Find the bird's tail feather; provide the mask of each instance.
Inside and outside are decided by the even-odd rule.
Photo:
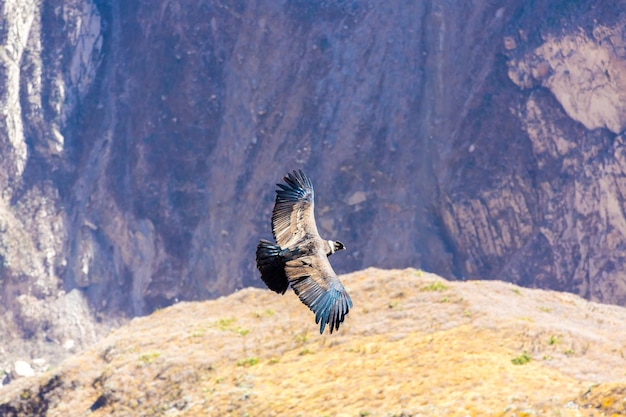
[[[257,268],[259,269],[263,281],[267,286],[271,290],[281,294],[284,294],[289,284],[289,282],[284,271],[285,263],[284,259],[280,256],[281,251],[280,247],[266,240],[261,240],[257,246],[256,253]]]

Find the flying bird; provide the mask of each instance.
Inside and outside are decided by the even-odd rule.
[[[259,242],[256,252],[256,262],[262,279],[269,289],[283,295],[290,285],[301,301],[315,313],[316,323],[320,323],[320,335],[328,323],[331,335],[333,330],[337,330],[352,306],[352,301],[330,264],[328,257],[337,251],[346,248],[341,242],[321,239],[317,229],[314,214],[314,192],[311,179],[301,169],[283,177],[285,184],[277,184],[276,197],[271,220],[274,239],[276,244],[263,239]]]

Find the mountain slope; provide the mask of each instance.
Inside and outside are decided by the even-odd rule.
[[[526,289],[496,281],[451,282],[416,269],[382,270],[370,268],[341,277],[356,304],[338,334],[320,336],[311,314],[290,291],[283,297],[265,290],[249,289],[211,301],[181,303],[130,322],[93,346],[40,377],[19,380],[0,390],[0,414],[9,416],[39,413],[51,416],[74,415],[91,411],[91,416],[158,415],[372,416],[559,415],[608,415],[624,411],[626,334],[622,331],[626,316],[625,308],[592,303],[570,294]]]

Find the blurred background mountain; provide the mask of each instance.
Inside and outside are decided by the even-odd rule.
[[[338,273],[369,267],[418,267],[452,279],[499,279],[526,286],[568,291],[602,303],[626,304],[625,130],[626,118],[626,1],[517,0],[453,3],[445,1],[225,1],[5,0],[0,5],[0,302],[1,368],[17,356],[56,358],[90,344],[119,322],[180,301],[214,298],[248,286],[261,286],[253,261],[257,239],[272,237],[269,223],[275,184],[291,169],[304,169],[315,182],[318,227],[322,236],[343,241],[349,249],[332,261]]]

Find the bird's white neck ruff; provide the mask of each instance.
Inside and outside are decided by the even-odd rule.
[[[334,241],[330,240],[327,241],[330,247],[330,252],[332,255],[335,251],[335,248]]]

